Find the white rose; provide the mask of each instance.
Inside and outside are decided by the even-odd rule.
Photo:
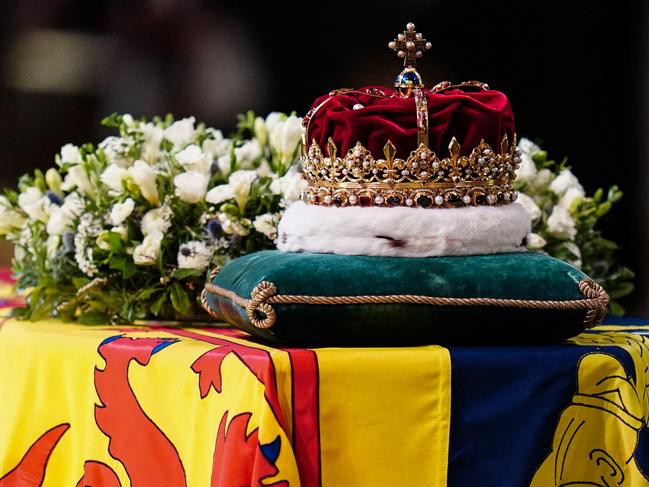
[[[547,243],[545,239],[536,233],[531,233],[527,235],[527,248],[531,250],[539,250],[543,248]]]
[[[159,196],[156,181],[156,175],[155,170],[144,161],[140,160],[135,161],[134,165],[128,169],[129,174],[140,190],[144,198],[150,203],[156,206],[160,204]]]
[[[559,196],[563,195],[571,188],[575,188],[579,189],[583,192],[583,188],[574,174],[568,169],[564,169],[554,180],[550,185],[549,189]]]
[[[206,201],[212,204],[218,204],[229,199],[234,199],[235,196],[232,187],[228,184],[223,184],[214,187],[207,193],[206,197]]]
[[[28,188],[18,196],[18,206],[28,215],[31,220],[40,221],[47,224],[51,210],[49,201],[38,188],[32,186]]]
[[[150,265],[154,265],[159,257],[161,252],[161,244],[163,237],[163,233],[157,232],[146,236],[141,244],[135,247],[133,254],[133,260],[135,264],[145,266]]]
[[[189,117],[175,122],[165,129],[164,128],[163,136],[172,143],[176,149],[182,148],[193,141],[195,137],[195,131],[194,127],[195,119],[194,117]]]
[[[231,174],[228,180],[228,185],[231,187],[238,205],[242,213],[245,211],[245,207],[249,196],[252,184],[258,177],[257,171],[247,170],[239,170]]]
[[[251,168],[255,160],[262,156],[262,150],[258,140],[256,139],[252,139],[247,141],[240,147],[234,149],[235,158],[238,165],[243,168]]]
[[[573,240],[577,232],[575,222],[567,209],[562,206],[556,205],[547,221],[548,231],[557,238]]]
[[[533,222],[539,219],[542,214],[541,210],[534,200],[534,199],[519,191],[516,202],[524,208],[530,219]]]
[[[127,146],[126,142],[123,138],[114,136],[109,136],[99,144],[99,148],[103,150],[105,156],[108,163],[116,165],[120,167],[126,167],[129,165],[129,161],[123,155]]]
[[[144,235],[148,235],[158,233],[163,234],[167,232],[171,225],[171,220],[173,215],[171,209],[167,206],[162,206],[162,207],[149,210],[144,216],[141,223],[141,230]]]
[[[179,268],[197,269],[202,270],[206,269],[209,265],[212,254],[212,249],[204,243],[199,241],[190,241],[180,246],[177,258]]]
[[[122,121],[126,126],[130,128],[134,127],[135,123],[135,121],[132,115],[127,113],[126,113],[122,115]]]
[[[576,267],[581,268],[582,265],[581,252],[578,246],[573,242],[564,242],[563,247],[573,254],[574,258],[568,261],[570,263]]]
[[[256,231],[263,234],[270,239],[273,240],[277,237],[277,226],[279,219],[279,214],[266,213],[258,216],[253,220],[253,225]]]
[[[282,203],[285,208],[293,202],[299,199],[301,192],[305,190],[307,184],[295,167],[291,167],[284,176],[273,181],[270,186],[270,190],[275,194],[281,194],[283,199]]]
[[[74,145],[69,143],[62,147],[59,155],[61,164],[67,163],[70,164],[80,164],[82,161],[82,157],[80,151],[78,147]]]
[[[123,186],[123,182],[128,178],[129,174],[128,170],[115,164],[111,164],[103,171],[99,179],[114,192],[117,194],[121,194],[124,190]]]
[[[12,206],[8,199],[0,194],[0,237],[10,232],[21,228],[25,222],[25,218],[17,211]]]
[[[211,135],[211,137],[204,140],[202,146],[202,151],[215,159],[229,152],[230,144],[231,143],[230,139],[225,138],[220,130],[207,129],[207,133]]]
[[[212,158],[208,155],[202,152],[201,148],[194,144],[190,144],[175,156],[178,163],[182,165],[185,170],[195,171],[205,175],[209,175]]]
[[[144,142],[142,152],[142,158],[150,162],[154,162],[158,157],[160,153],[160,146],[164,133],[162,128],[150,122],[145,124],[140,125],[139,129],[143,136]]]
[[[195,171],[188,171],[174,177],[175,193],[182,201],[193,204],[197,203],[204,197],[207,190],[207,186],[209,182],[209,178],[205,175]]]
[[[564,193],[558,204],[568,209],[569,209],[573,203],[584,198],[585,194],[584,188],[580,185],[577,187],[571,187]]]
[[[294,157],[303,132],[302,119],[296,116],[292,115],[277,124],[270,134],[270,143],[271,147],[280,157],[281,162],[285,165],[293,162]]]
[[[132,213],[135,207],[135,203],[132,198],[128,198],[123,202],[114,204],[110,212],[109,219],[109,223],[115,226],[121,225]]]
[[[77,187],[79,192],[92,198],[96,197],[96,189],[90,180],[86,171],[82,165],[77,165],[69,168],[68,172],[63,183],[62,188],[66,191],[70,191]]]

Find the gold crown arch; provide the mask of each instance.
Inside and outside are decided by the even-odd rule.
[[[313,140],[307,150],[304,139],[303,176],[308,184],[301,197],[305,203],[328,206],[401,206],[425,208],[447,208],[484,205],[497,206],[514,202],[518,196],[512,185],[521,161],[521,151],[516,146],[516,139],[509,141],[506,134],[495,151],[483,140],[466,156],[460,155],[461,146],[454,136],[450,141],[448,157],[440,157],[428,148],[428,116],[426,99],[421,78],[414,68],[415,59],[421,57],[423,49],[430,49],[430,45],[410,22],[405,31],[387,45],[404,59],[404,69],[397,77],[395,85],[402,97],[414,96],[417,108],[418,146],[406,159],[396,158],[396,147],[388,140],[383,149],[384,158],[377,159],[359,142],[342,157],[338,156],[338,150],[333,140],[329,138],[325,155],[323,149]],[[442,81],[430,91],[437,92],[456,87],[475,89],[488,89],[487,84],[472,81],[457,85]],[[307,135],[310,121],[314,114],[338,93],[357,92],[356,90],[337,90],[326,100],[308,114],[304,121]],[[372,89],[362,94],[381,97],[385,94]]]

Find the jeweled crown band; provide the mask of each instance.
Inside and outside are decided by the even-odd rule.
[[[305,203],[330,206],[405,206],[425,208],[455,207],[485,205],[495,206],[508,204],[516,200],[517,194],[512,185],[522,157],[514,139],[510,145],[505,134],[497,154],[484,140],[466,156],[460,156],[460,145],[454,137],[449,146],[449,157],[440,158],[423,143],[404,160],[396,157],[396,149],[389,140],[383,148],[385,159],[374,159],[371,153],[358,142],[343,158],[337,157],[337,149],[333,141],[329,140],[326,156],[314,140],[303,159],[303,176],[309,185],[300,197]]]

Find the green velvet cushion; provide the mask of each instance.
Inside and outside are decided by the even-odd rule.
[[[582,332],[585,322],[596,320],[602,314],[606,296],[602,289],[593,284],[583,272],[567,263],[541,254],[519,253],[477,256],[417,258],[355,256],[263,251],[234,260],[223,268],[206,288],[205,303],[211,313],[257,336],[283,343],[299,345],[393,345],[435,343],[444,344],[545,343],[564,339]],[[345,304],[344,297],[375,296],[379,302],[386,296],[393,296],[391,303],[367,302]],[[251,298],[262,281],[270,283],[265,295],[251,305]],[[437,298],[423,304],[415,296]],[[493,301],[475,301],[480,298],[489,298]],[[456,298],[469,298],[467,303]]]

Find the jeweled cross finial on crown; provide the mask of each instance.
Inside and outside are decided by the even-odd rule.
[[[414,23],[409,22],[403,32],[398,34],[396,39],[388,43],[388,47],[397,53],[397,56],[404,59],[404,69],[397,77],[395,81],[395,86],[403,97],[411,96],[413,90],[424,86],[422,82],[421,77],[415,68],[417,59],[422,57],[425,51],[431,49],[432,44],[424,39],[422,33],[416,32]]]

